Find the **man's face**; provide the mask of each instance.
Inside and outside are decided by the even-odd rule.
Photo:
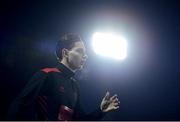
[[[83,42],[81,41],[77,41],[79,42],[75,42],[74,47],[72,49],[68,50],[67,61],[71,69],[72,68],[74,70],[83,68],[83,66],[87,58],[86,50]]]

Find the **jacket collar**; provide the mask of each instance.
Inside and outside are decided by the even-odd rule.
[[[69,78],[74,76],[76,74],[64,65],[65,64],[59,63],[57,66],[57,68],[61,71],[63,76],[66,77],[68,77]]]

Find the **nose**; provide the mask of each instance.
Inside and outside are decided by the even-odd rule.
[[[86,53],[84,56],[83,54],[83,59],[86,60],[88,59],[88,55]]]

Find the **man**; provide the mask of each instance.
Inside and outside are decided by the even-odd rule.
[[[75,34],[65,34],[58,42],[56,48],[56,53],[58,61],[57,67],[53,68],[45,68],[41,70],[35,74],[22,92],[16,99],[11,106],[8,115],[8,119],[13,120],[99,120],[104,116],[106,112],[120,108],[119,107],[119,101],[116,95],[110,97],[109,91],[107,92],[100,105],[98,109],[93,112],[89,114],[85,114],[82,109],[80,104],[79,95],[79,88],[78,82],[73,77],[76,71],[83,68],[83,66],[87,58],[86,51],[85,47],[83,42],[79,36]]]

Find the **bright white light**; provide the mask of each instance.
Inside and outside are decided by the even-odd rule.
[[[125,59],[127,56],[127,44],[126,39],[121,36],[110,33],[100,33],[98,32],[93,35],[92,44],[94,50],[96,54],[97,54],[108,57],[119,60]]]

